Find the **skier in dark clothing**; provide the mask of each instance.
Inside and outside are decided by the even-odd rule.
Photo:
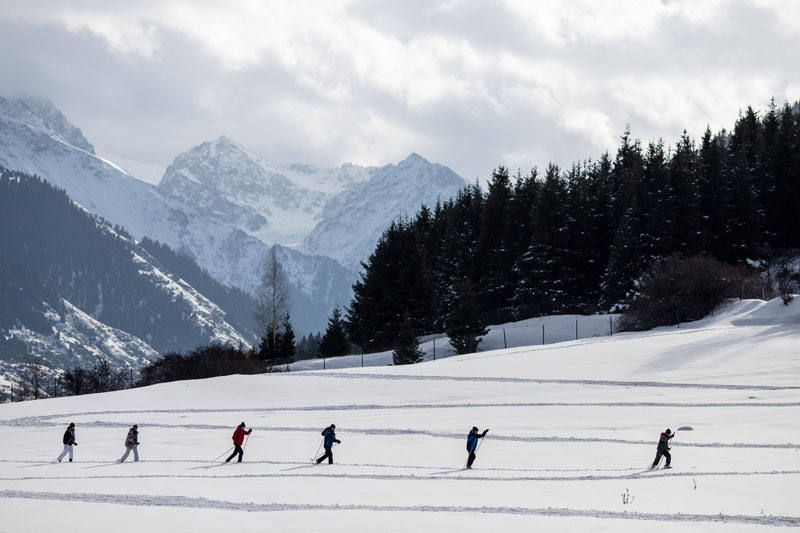
[[[241,463],[243,456],[243,451],[242,444],[244,441],[244,436],[252,434],[252,429],[245,430],[245,422],[241,422],[234,432],[232,437],[234,446],[234,450],[230,457],[227,458],[226,462],[230,462],[238,453],[238,462]]]
[[[467,441],[466,448],[469,453],[466,469],[472,469],[472,465],[476,457],[475,451],[476,451],[478,444],[478,440],[485,437],[489,430],[485,429],[483,433],[479,433],[479,429],[477,427],[473,427],[467,437]]]
[[[69,462],[73,462],[73,446],[77,446],[77,442],[75,440],[75,423],[70,423],[67,429],[64,434],[62,441],[63,441],[64,449],[57,459],[60,463],[64,457],[69,453]]]
[[[334,443],[341,444],[340,440],[336,439],[335,430],[335,424],[330,424],[332,425],[324,429],[321,434],[324,438],[324,442],[323,446],[325,450],[324,454],[316,460],[317,464],[321,463],[325,458],[328,458],[328,463],[333,465],[333,459],[332,448]]]
[[[119,460],[120,464],[121,463],[125,462],[129,455],[132,450],[134,454],[134,462],[139,462],[138,449],[139,442],[138,439],[138,425],[134,424],[129,430],[127,436],[125,440],[125,444],[126,450],[123,456]]]
[[[657,448],[657,453],[653,463],[650,468],[655,469],[658,465],[662,456],[666,457],[666,463],[664,467],[666,469],[670,468],[671,458],[669,442],[674,436],[674,435],[668,427],[666,431],[661,433]]]

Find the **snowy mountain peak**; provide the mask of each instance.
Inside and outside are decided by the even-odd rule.
[[[396,165],[391,164],[373,170],[371,179],[351,186],[329,200],[326,204],[319,223],[303,242],[303,249],[310,253],[331,256],[347,267],[358,270],[361,261],[369,257],[382,233],[389,223],[401,216],[413,216],[422,204],[433,205],[438,199],[445,200],[455,196],[467,183],[448,167],[431,163],[418,154],[413,153]]]
[[[407,165],[424,163],[426,164],[430,164],[429,161],[417,153],[413,152],[397,165],[400,166]]]
[[[44,130],[51,136],[79,149],[95,154],[94,148],[85,137],[79,128],[73,125],[49,100],[42,98],[32,98],[8,99],[0,96],[0,115],[18,121],[31,127]]]

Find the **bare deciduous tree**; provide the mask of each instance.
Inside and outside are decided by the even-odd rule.
[[[44,392],[43,389],[45,374],[44,368],[31,358],[26,358],[24,371],[21,376],[22,378],[22,394],[23,398],[28,398],[39,399]]]
[[[277,338],[283,317],[289,314],[291,305],[289,293],[289,283],[281,264],[277,256],[277,247],[273,246],[267,256],[258,291],[258,305],[256,313],[256,318],[261,336],[272,335],[272,346],[277,345]]]

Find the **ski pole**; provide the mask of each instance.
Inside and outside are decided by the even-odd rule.
[[[246,437],[245,442],[242,449],[243,453],[246,447],[249,440],[249,433]]]
[[[223,456],[229,452],[233,449],[233,446],[229,448],[224,452],[211,461],[209,462],[215,462]]]
[[[478,444],[475,451],[471,453],[475,453],[477,456],[477,453],[482,445],[483,441],[485,438],[485,436],[480,439],[479,440]],[[469,461],[469,456],[465,462],[463,469],[466,469],[467,465],[467,464]]]
[[[317,450],[312,459],[313,460],[315,461],[319,456],[319,453],[323,443],[324,443],[324,437],[320,442],[320,443]]]

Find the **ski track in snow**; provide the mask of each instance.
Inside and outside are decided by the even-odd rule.
[[[198,497],[174,496],[155,496],[123,494],[67,493],[1,490],[0,499],[27,499],[47,501],[64,501],[149,507],[170,507],[249,512],[312,511],[354,511],[448,513],[476,513],[551,516],[556,517],[576,517],[673,522],[719,522],[774,526],[800,527],[800,517],[771,515],[675,514],[603,511],[590,509],[506,507],[471,506],[417,505],[403,506],[395,505],[259,503],[236,502]]]
[[[700,472],[696,471],[684,472],[671,470],[667,473],[662,470],[647,470],[618,475],[588,474],[577,476],[483,476],[476,470],[469,472],[462,469],[428,474],[370,474],[348,473],[295,473],[291,474],[279,473],[267,473],[216,475],[184,474],[151,474],[75,476],[41,476],[1,477],[0,481],[31,481],[50,480],[54,481],[69,480],[93,480],[122,479],[126,480],[145,479],[192,479],[213,481],[221,479],[297,478],[332,479],[356,479],[390,481],[405,480],[428,481],[434,480],[445,481],[458,481],[527,482],[534,481],[547,482],[629,480],[650,478],[659,476],[682,477],[755,476],[800,475],[800,470],[782,471],[760,471]],[[445,476],[462,472],[464,475]],[[395,468],[389,465],[383,465],[388,468]],[[309,468],[318,466],[308,464]],[[322,464],[318,469],[325,468]],[[117,463],[108,463],[110,466]],[[351,466],[340,463],[343,466]]]
[[[339,411],[379,410],[436,409],[506,408],[523,407],[607,407],[611,408],[624,407],[714,408],[755,408],[800,407],[800,401],[795,402],[642,402],[499,402],[491,403],[479,402],[457,403],[385,404],[359,404],[299,406],[221,408],[142,409],[138,410],[125,410],[79,411],[13,419],[0,419],[0,426],[18,426],[35,425],[53,419],[80,416],[113,415],[141,415],[145,413],[162,414],[202,414],[225,413],[253,413]]]
[[[670,388],[730,390],[754,390],[769,391],[800,390],[800,386],[747,385],[743,384],[678,383],[670,382],[640,381],[584,380],[533,378],[466,376],[372,374],[364,373],[350,373],[333,371],[329,372],[317,372],[313,371],[302,374],[306,376],[345,379],[375,379],[396,380],[429,381],[486,382],[505,383],[558,384],[627,387]]]

